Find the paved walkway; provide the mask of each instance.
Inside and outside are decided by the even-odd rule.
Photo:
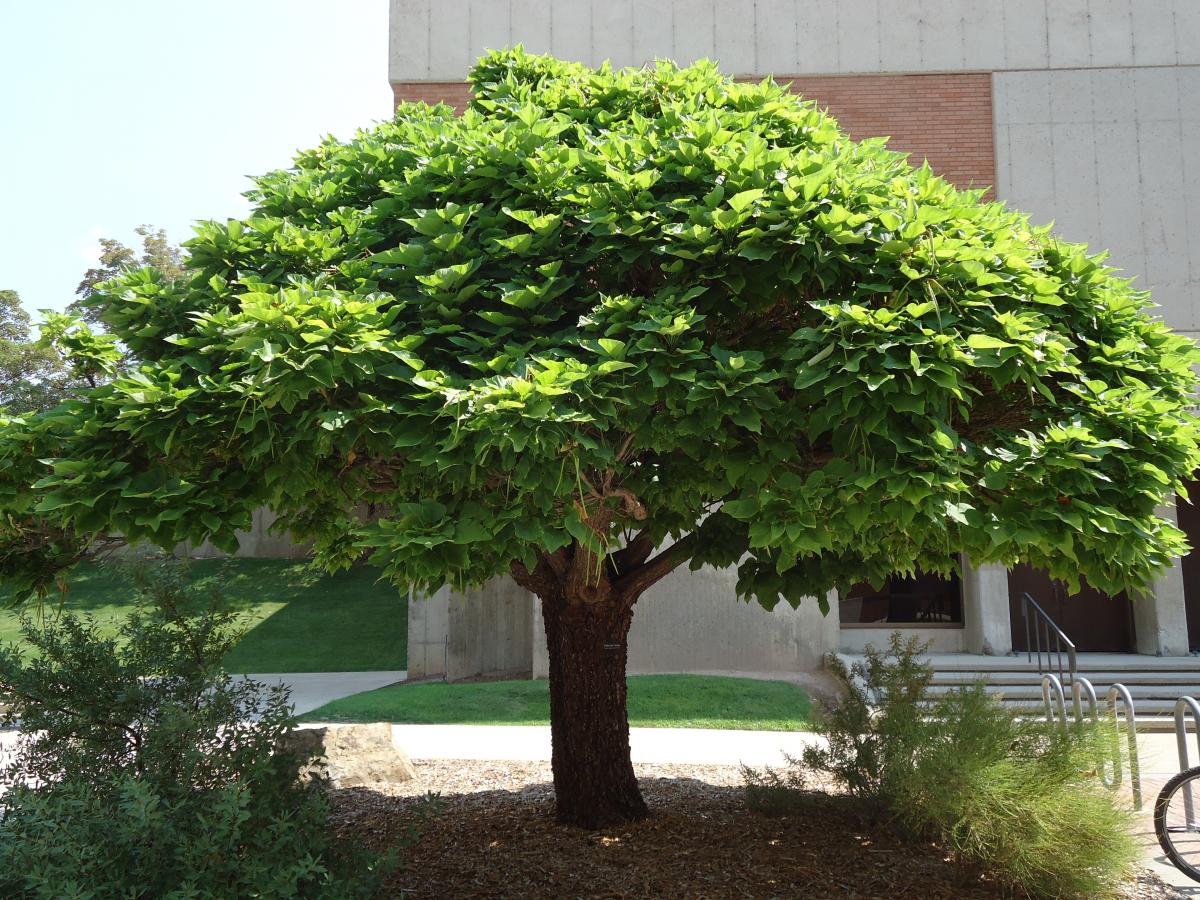
[[[286,684],[291,690],[291,697],[297,714],[303,714],[334,700],[362,692],[392,685],[406,680],[407,672],[402,670],[386,671],[320,673],[258,673],[242,676],[266,684]]]
[[[784,753],[798,758],[806,745],[822,740],[811,733],[634,727],[630,729],[632,760],[639,763],[675,763],[720,765],[781,766],[786,763]],[[394,741],[414,759],[451,759],[548,761],[551,757],[550,726],[399,725],[392,725]]]
[[[1190,897],[1200,897],[1200,883],[1194,882],[1173,866],[1161,851],[1153,827],[1153,809],[1158,793],[1166,782],[1180,770],[1175,733],[1149,733],[1138,736],[1143,802],[1143,808],[1138,816],[1137,835],[1144,848],[1144,862],[1153,872],[1183,895]],[[1194,735],[1189,741],[1190,764],[1194,766],[1198,764]]]

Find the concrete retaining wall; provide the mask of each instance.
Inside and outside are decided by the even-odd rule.
[[[628,673],[643,674],[717,670],[754,672],[777,671],[806,671],[820,668],[822,654],[837,647],[836,605],[828,618],[821,615],[816,599],[806,599],[796,611],[784,602],[769,613],[756,603],[747,604],[736,599],[736,570],[705,567],[695,572],[677,570],[647,592],[636,605],[629,637]],[[533,677],[548,677],[548,657],[539,604],[533,599]]]
[[[275,514],[263,507],[254,511],[250,531],[237,531],[238,551],[233,555],[238,558],[301,559],[308,554],[309,545],[295,544],[289,535],[270,532],[270,528],[277,518]],[[228,555],[208,542],[197,546],[182,542],[176,549],[175,556],[199,559],[221,558]]]
[[[410,680],[444,677],[448,681],[507,675],[528,678],[532,668],[532,596],[508,578],[497,578],[482,587],[457,594],[445,587],[429,596],[414,592],[410,596],[408,616],[408,676]]]

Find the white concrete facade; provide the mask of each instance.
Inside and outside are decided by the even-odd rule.
[[[595,65],[607,60],[618,66],[639,65],[664,57],[686,64],[705,57],[717,60],[725,71],[735,75],[866,74],[1200,65],[1200,5],[1193,0],[808,0],[391,0],[390,81],[461,81],[474,60],[488,50],[521,43],[529,50]]]
[[[1113,263],[1148,288],[1168,324],[1182,332],[1200,332],[1200,1],[1189,0],[662,0],[391,0],[390,80],[394,82],[462,82],[473,60],[487,50],[522,43],[527,49],[593,64],[640,65],[661,57],[685,64],[708,56],[733,75],[859,75],[991,72],[997,195],[1041,223],[1053,220],[1064,238],[1110,249]],[[631,671],[678,671],[682,669],[799,670],[815,667],[825,652],[886,641],[887,629],[838,628],[836,612],[822,619],[814,602],[769,613],[735,600],[732,572],[675,573],[640,600],[629,642]],[[964,568],[962,628],[913,629],[940,650],[1002,655],[1012,650],[1007,575],[1001,567]],[[1133,606],[1138,653],[1165,655],[1188,654],[1182,578],[1178,564]],[[544,643],[536,610],[530,620],[533,674],[544,673]]]

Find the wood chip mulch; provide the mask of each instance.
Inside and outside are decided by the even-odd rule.
[[[404,841],[403,864],[388,883],[389,896],[419,898],[845,898],[919,898],[937,900],[1003,897],[1005,893],[972,870],[949,859],[933,845],[913,845],[865,822],[845,797],[814,795],[803,814],[769,818],[749,810],[743,800],[741,770],[730,766],[644,765],[635,767],[652,815],[641,823],[589,832],[555,824],[549,763],[450,761],[415,761],[419,776],[414,782],[389,786],[385,792],[352,788],[334,794],[334,827],[342,836],[378,849]],[[1158,900],[1182,896],[1147,872],[1128,882],[1121,896],[1127,900]],[[441,796],[432,802],[424,797],[430,791]]]

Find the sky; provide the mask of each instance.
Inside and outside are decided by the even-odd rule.
[[[0,0],[0,289],[15,289],[37,322],[37,309],[64,309],[85,271],[96,262],[100,235],[135,243],[134,228],[142,223],[165,228],[174,243],[189,238],[194,221],[244,216],[251,207],[240,194],[251,186],[247,177],[289,165],[294,151],[316,145],[326,133],[349,139],[357,129],[390,116],[391,94],[387,78],[387,0],[108,0]]]

